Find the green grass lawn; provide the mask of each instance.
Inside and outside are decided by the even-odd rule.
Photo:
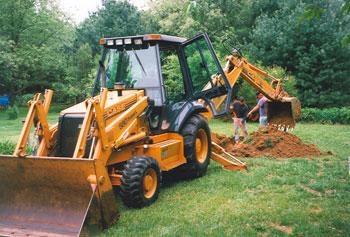
[[[251,158],[241,159],[247,163],[249,168],[249,172],[230,172],[224,170],[214,162],[210,164],[207,175],[198,179],[164,184],[161,190],[159,198],[153,205],[142,209],[128,209],[117,199],[121,215],[120,220],[110,228],[102,233],[102,236],[288,236],[350,236],[350,191],[348,161],[350,154],[350,125],[298,124],[293,133],[301,137],[303,141],[316,144],[322,151],[330,151],[335,155],[329,156],[306,158],[277,159],[265,158]],[[19,133],[22,118],[14,121],[7,120],[0,114],[0,141],[7,140],[15,141]],[[211,131],[232,135],[232,124],[219,121],[211,121]],[[250,132],[257,128],[255,124],[248,124]],[[57,117],[52,113],[49,121],[54,121]]]
[[[28,110],[27,108],[23,107],[19,108],[19,115],[18,119],[12,120],[8,120],[8,116],[5,110],[0,110],[0,142],[5,140],[13,142],[17,142],[17,139],[21,131],[22,125]],[[56,106],[51,109],[48,117],[48,121],[51,125],[57,122],[58,122],[58,118],[59,112],[61,108],[60,106]]]

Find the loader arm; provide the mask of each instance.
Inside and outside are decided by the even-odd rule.
[[[140,125],[140,117],[145,111],[148,106],[147,98],[142,90],[134,91],[122,96],[116,96],[116,92],[109,92],[104,88],[100,95],[86,100],[81,106],[84,118],[80,130],[73,155],[69,157],[61,157],[56,155],[53,148],[56,141],[57,125],[50,127],[46,119],[52,95],[52,90],[46,90],[44,97],[37,93],[29,103],[30,107],[20,137],[13,155],[0,156],[0,179],[3,183],[2,194],[0,198],[0,236],[16,236],[20,235],[41,236],[78,236],[84,223],[96,224],[105,228],[114,223],[118,217],[117,209],[110,175],[107,165],[108,160],[113,152],[121,146],[143,139],[146,135],[147,130]],[[34,124],[36,134],[39,138],[39,147],[34,156],[26,154],[26,147],[31,128]],[[88,136],[93,136],[93,143],[88,148],[87,141]],[[88,152],[84,151],[89,148]]]

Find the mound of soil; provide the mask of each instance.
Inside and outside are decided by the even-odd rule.
[[[212,141],[218,144],[226,149],[226,151],[237,157],[252,157],[271,156],[277,158],[299,157],[303,157],[314,156],[322,155],[322,152],[313,144],[306,144],[301,141],[301,139],[291,133],[280,131],[274,128],[270,128],[268,129],[259,129],[258,131],[251,133],[249,137],[243,142],[235,144],[234,139],[230,137],[223,135],[212,133]]]

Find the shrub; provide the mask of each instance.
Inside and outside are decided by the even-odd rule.
[[[16,99],[16,103],[19,107],[20,106],[26,107],[28,102],[29,101],[33,99],[34,94],[30,93],[31,94],[24,94],[20,96],[17,96]]]
[[[9,109],[7,111],[8,118],[9,120],[13,120],[17,119],[19,115],[19,111],[18,107],[14,105],[15,106],[9,107]]]
[[[7,141],[3,141],[5,142],[0,142],[0,154],[12,154],[15,148],[15,144],[13,142]]]
[[[301,121],[306,122],[316,122],[326,124],[333,124],[337,123],[342,124],[350,124],[350,109],[349,107],[345,107],[343,108],[329,108],[325,109],[309,108],[303,108],[302,110],[302,114]]]

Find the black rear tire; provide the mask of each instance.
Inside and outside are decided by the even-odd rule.
[[[158,163],[155,159],[145,156],[141,156],[137,157],[133,157],[132,159],[128,160],[122,172],[121,184],[120,189],[120,195],[124,204],[129,207],[140,208],[147,206],[155,202],[158,197],[160,187],[162,178],[160,169]]]
[[[184,149],[185,155],[187,162],[183,167],[185,175],[191,178],[195,178],[203,176],[206,172],[210,162],[211,148],[211,141],[210,130],[206,119],[205,119],[200,115],[192,115],[185,123],[183,127],[180,132],[184,139]],[[201,141],[203,147],[200,147],[206,150],[200,151],[197,149],[198,145],[198,141]]]

